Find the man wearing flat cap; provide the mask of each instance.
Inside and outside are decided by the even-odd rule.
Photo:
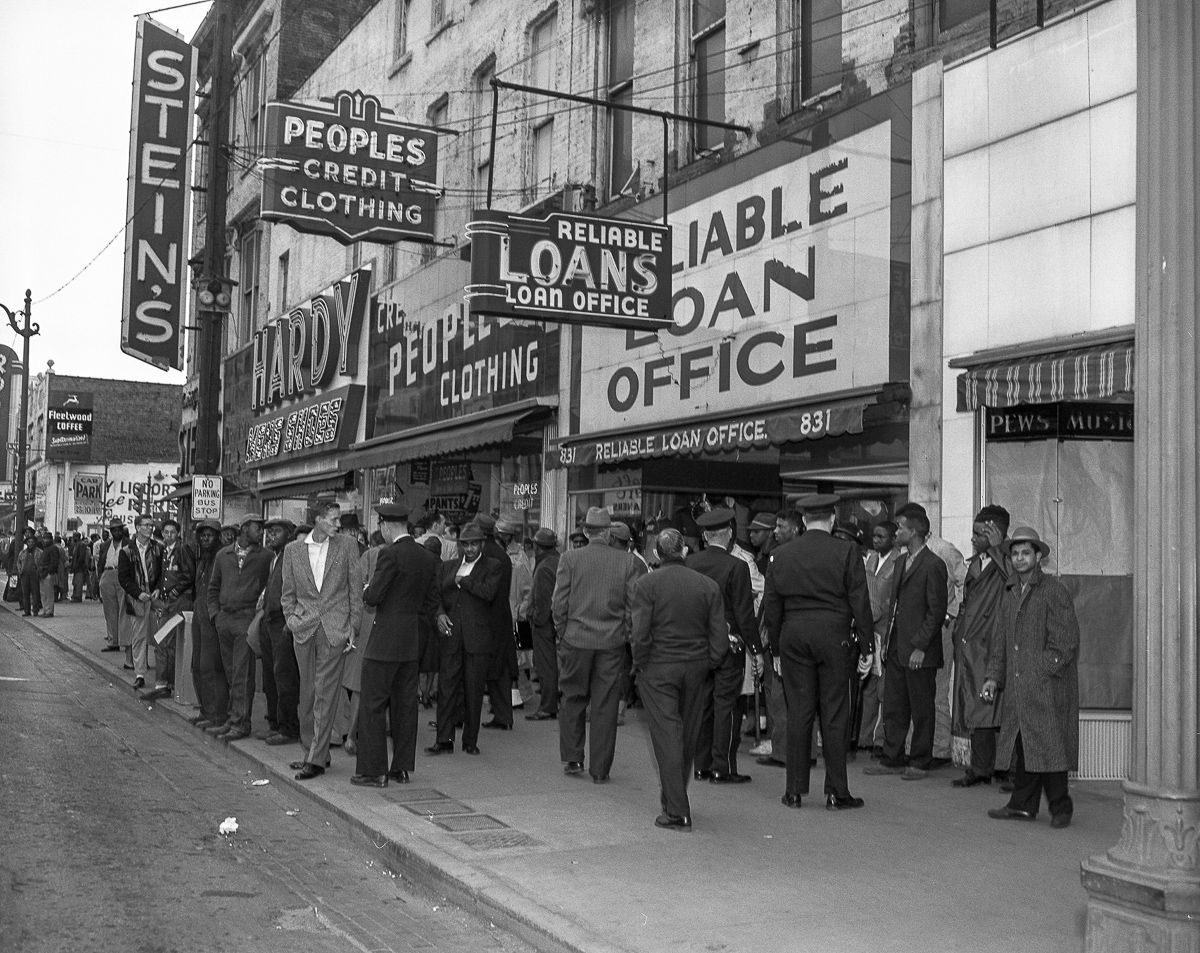
[[[1014,571],[1001,602],[1000,631],[981,692],[982,700],[993,703],[1002,688],[1006,696],[997,751],[998,764],[1014,763],[1013,790],[1006,806],[987,811],[993,819],[1035,821],[1044,790],[1051,815],[1051,828],[1067,828],[1074,813],[1068,786],[1068,772],[1078,767],[1078,674],[1079,626],[1070,594],[1060,580],[1042,573],[1041,561],[1049,555],[1049,547],[1032,527],[1021,527],[1003,544]]]
[[[869,657],[873,648],[872,617],[863,564],[855,545],[831,536],[838,497],[831,494],[814,494],[798,503],[804,514],[805,532],[773,553],[767,574],[764,597],[765,622],[776,667],[782,679],[787,706],[786,786],[782,801],[789,808],[800,808],[802,797],[808,794],[813,720],[819,710],[825,767],[824,792],[828,811],[862,807],[863,801],[849,793],[846,770],[850,691],[856,657]]]
[[[540,685],[539,709],[525,716],[526,720],[537,721],[557,718],[559,703],[557,641],[552,612],[552,599],[559,558],[556,533],[548,527],[540,527],[533,537],[536,553],[531,592],[530,617],[533,639],[534,665]]]
[[[376,612],[365,650],[362,666],[356,773],[350,783],[362,786],[386,787],[389,779],[406,784],[415,765],[418,712],[418,680],[422,628],[434,626],[439,605],[438,580],[441,559],[416,542],[410,531],[408,506],[400,501],[378,505],[379,528],[387,544],[380,549],[375,569],[362,600]],[[393,748],[390,766],[387,758],[388,714]]]
[[[259,597],[263,591],[270,573],[272,554],[261,546],[263,517],[248,513],[240,521],[237,540],[217,553],[208,585],[207,610],[216,628],[220,646],[222,665],[228,684],[228,716],[225,726],[213,726],[205,730],[227,741],[238,740],[249,736],[253,696],[253,659],[247,640],[248,630],[256,612]]]
[[[275,693],[274,728],[264,739],[268,745],[277,746],[299,742],[300,738],[298,709],[300,689],[299,670],[291,633],[286,624],[282,602],[283,578],[283,553],[287,545],[295,538],[296,530],[294,522],[289,519],[278,517],[267,521],[265,528],[268,547],[272,554],[272,563],[262,602],[264,636],[261,640],[263,650],[264,682],[268,669],[273,677]]]
[[[745,672],[746,651],[750,653],[755,674],[761,672],[762,646],[754,611],[752,584],[747,563],[729,552],[733,539],[734,511],[717,507],[695,518],[706,548],[687,557],[684,565],[714,580],[722,595],[723,615],[731,648],[712,675],[704,701],[695,765],[696,780],[707,780],[715,784],[745,783],[751,779],[738,771],[736,752],[740,744],[744,705],[741,689]]]
[[[559,720],[561,757],[567,775],[582,775],[589,703],[591,708],[589,770],[595,783],[607,782],[614,756],[620,693],[620,680],[630,633],[634,585],[639,575],[635,561],[627,553],[613,549],[608,542],[612,521],[606,508],[590,507],[583,524],[589,542],[585,547],[564,553],[559,560],[552,602],[553,621],[560,640],[559,671],[562,696]]]

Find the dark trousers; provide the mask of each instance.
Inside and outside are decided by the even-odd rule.
[[[216,621],[222,664],[228,679],[228,722],[236,728],[249,730],[252,712],[254,667],[252,653],[247,642],[247,631],[254,614],[252,609],[235,612],[219,611]]]
[[[931,763],[935,718],[936,669],[930,668],[910,669],[894,655],[889,655],[884,683],[883,711],[884,733],[884,750],[881,763],[892,766],[905,765],[904,747],[910,721],[912,725],[912,735],[907,763],[925,770]]]
[[[740,728],[744,712],[744,702],[741,692],[744,675],[745,658],[744,651],[728,653],[719,667],[713,672],[708,691],[704,700],[695,760],[695,769],[703,771],[711,770],[725,774],[737,773],[736,753],[740,743]]]
[[[202,716],[216,724],[225,724],[228,719],[229,697],[229,683],[222,656],[219,637],[216,627],[201,606],[193,617],[193,671],[196,675]]]
[[[376,777],[389,772],[387,745],[389,716],[393,750],[390,771],[410,771],[414,770],[418,715],[418,661],[388,661],[365,659],[362,664],[361,693],[359,712],[356,772],[361,775]]]
[[[539,711],[557,715],[559,703],[558,670],[556,636],[553,625],[541,626],[532,626],[534,666],[540,682],[540,692]]]
[[[971,745],[970,774],[990,779],[995,769],[995,762],[998,732],[999,728],[976,728],[971,730]]]
[[[851,673],[851,650],[848,635],[831,635],[819,626],[796,625],[795,629],[785,628],[781,638],[782,678],[787,707],[786,794],[807,795],[809,790],[813,724],[819,710],[825,772],[824,793],[845,797],[849,795],[846,767],[846,754],[849,724],[849,680]]]
[[[563,762],[583,762],[589,703],[591,708],[590,773],[597,778],[608,778],[615,752],[621,671],[625,660],[624,646],[603,650],[591,650],[562,645],[559,652],[560,687],[562,695],[559,719],[560,739],[560,757]]]
[[[1068,771],[1040,772],[1031,772],[1026,769],[1021,735],[1019,732],[1015,741],[1013,789],[1008,805],[1012,809],[1037,814],[1044,789],[1052,816],[1069,815],[1073,814],[1073,802],[1069,795]]]
[[[71,601],[76,602],[82,602],[83,598],[85,585],[87,578],[87,572],[84,570],[76,570],[72,575]]]
[[[464,747],[477,745],[483,698],[492,657],[485,653],[466,653],[460,642],[457,646],[447,639],[442,642],[439,671],[436,739],[438,743],[453,743],[456,725],[460,722],[464,725],[460,744]]]
[[[662,810],[673,817],[691,817],[687,788],[693,765],[697,755],[705,697],[712,698],[708,690],[709,672],[707,660],[691,662],[650,663],[639,674],[640,697],[648,719],[652,745],[659,771]]]
[[[265,620],[267,638],[264,642],[264,652],[269,641],[273,668],[272,672],[276,697],[275,706],[276,731],[290,738],[299,738],[298,708],[300,691],[299,684],[299,671],[292,637],[283,620]],[[264,654],[264,670],[266,666],[266,655]]]
[[[512,697],[513,677],[506,667],[496,671],[496,660],[492,658],[490,675],[485,686],[491,704],[492,721],[510,727],[514,724]]]
[[[262,686],[266,701],[266,719],[270,728],[278,731],[278,693],[274,673],[275,662],[274,653],[274,646],[268,630],[268,625],[264,618],[260,622],[259,643],[261,651]]]
[[[19,576],[19,583],[20,601],[22,612],[27,614],[41,610],[42,606],[40,590],[40,581],[36,575],[26,573]]]

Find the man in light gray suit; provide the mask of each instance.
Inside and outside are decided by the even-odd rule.
[[[284,551],[282,605],[286,623],[293,635],[300,678],[299,720],[302,745],[306,748],[306,759],[292,764],[297,780],[307,780],[322,774],[329,763],[329,746],[337,709],[345,653],[355,650],[354,638],[359,627],[362,610],[363,581],[356,539],[338,533],[341,510],[335,502],[321,506],[311,533],[288,544]]]

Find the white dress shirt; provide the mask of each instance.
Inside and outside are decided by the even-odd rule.
[[[306,539],[307,549],[310,565],[318,591],[321,590],[329,547],[329,536],[319,542],[315,541],[311,533]]]

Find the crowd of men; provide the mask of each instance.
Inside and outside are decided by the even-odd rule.
[[[818,742],[824,765],[822,801],[829,811],[864,807],[851,790],[847,763],[860,749],[872,754],[862,773],[919,781],[954,759],[967,766],[956,788],[1007,781],[1008,803],[987,813],[995,819],[1035,821],[1044,791],[1054,828],[1069,825],[1073,808],[1066,779],[1077,760],[1077,624],[1070,596],[1060,582],[1040,569],[1050,547],[1029,527],[1010,530],[1007,510],[988,505],[975,518],[970,559],[932,534],[925,508],[911,502],[865,532],[835,519],[838,497],[824,493],[801,500],[795,509],[751,518],[743,547],[732,509],[709,509],[695,516],[695,528],[660,525],[644,552],[631,528],[594,506],[563,552],[549,527],[524,540],[519,525],[481,513],[456,533],[437,515],[414,524],[406,504],[385,499],[378,507],[379,529],[367,546],[336,504],[321,506],[311,527],[249,515],[234,527],[207,520],[195,526],[195,547],[181,540],[177,522],[138,518],[132,536],[118,520],[101,539],[57,542],[31,533],[8,553],[10,572],[19,577],[23,611],[51,614],[63,567],[74,584],[71,598],[98,597],[105,603],[106,651],[123,651],[134,678],[148,700],[173,693],[175,619],[192,612],[191,673],[200,711],[192,723],[224,741],[248,738],[260,664],[269,728],[258,735],[267,745],[300,745],[292,767],[301,781],[321,776],[330,766],[329,747],[342,743],[357,757],[353,785],[377,787],[408,782],[416,764],[419,709],[436,701],[435,736],[425,754],[479,754],[480,728],[512,730],[523,675],[536,678],[538,703],[526,720],[557,720],[563,772],[607,784],[626,704],[639,703],[645,711],[661,784],[659,828],[690,831],[689,783],[746,784],[738,763],[747,716],[764,693],[768,737],[750,751],[760,764],[783,767],[783,805],[796,810],[808,795]],[[31,564],[39,584],[25,582]]]

